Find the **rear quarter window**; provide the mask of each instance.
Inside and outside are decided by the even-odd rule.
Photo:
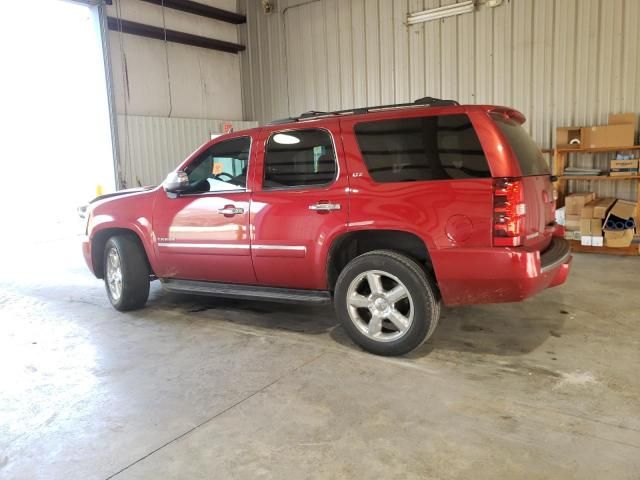
[[[521,124],[511,119],[506,118],[502,115],[494,114],[492,117],[500,130],[506,138],[518,161],[523,176],[531,176],[550,175],[549,167],[536,143],[521,125]]]
[[[491,176],[489,166],[475,131],[467,115],[463,114],[393,119],[359,123],[355,125],[354,129],[358,145],[367,168],[374,181],[382,183],[450,179],[482,178]]]

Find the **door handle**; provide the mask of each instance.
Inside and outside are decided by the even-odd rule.
[[[236,207],[232,205],[228,205],[223,208],[218,209],[218,213],[227,216],[232,216],[237,214],[241,214],[245,213],[243,208]]]
[[[320,212],[326,212],[340,210],[342,206],[338,203],[319,202],[314,204],[309,205],[309,210]]]

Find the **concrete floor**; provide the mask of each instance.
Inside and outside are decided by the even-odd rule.
[[[408,358],[387,359],[360,352],[346,337],[330,310],[168,295],[155,285],[147,309],[123,315],[110,308],[101,283],[89,275],[75,242],[62,238],[28,246],[29,256],[5,247],[0,282],[0,479],[274,478],[495,479],[579,478],[640,479],[640,259],[577,255],[569,283],[521,304],[444,309],[441,325],[432,340]]]

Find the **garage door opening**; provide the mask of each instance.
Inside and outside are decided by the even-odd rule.
[[[0,91],[4,126],[0,151],[3,185],[0,189],[5,226],[12,225],[11,231],[20,233],[19,237],[37,232],[42,241],[54,234],[66,232],[77,227],[77,208],[95,196],[97,190],[109,191],[114,188],[113,156],[107,88],[97,7],[68,1],[34,0],[27,2],[7,2],[0,20],[0,47],[2,51],[3,73],[0,79]]]

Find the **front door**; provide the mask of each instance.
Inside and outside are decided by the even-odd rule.
[[[327,128],[315,128],[308,126],[284,130],[271,129],[263,131],[256,152],[257,159],[254,190],[251,205],[252,245],[252,259],[258,282],[263,285],[311,289],[326,289],[326,264],[327,252],[333,239],[346,228],[348,208],[348,186],[340,139],[338,121],[322,124]]]
[[[189,180],[189,189],[177,196],[159,192],[154,208],[153,225],[156,251],[160,268],[159,277],[234,283],[256,283],[250,255],[249,220],[250,193],[247,188],[247,176],[251,146],[251,137],[240,136],[216,143],[199,155],[185,167]]]

